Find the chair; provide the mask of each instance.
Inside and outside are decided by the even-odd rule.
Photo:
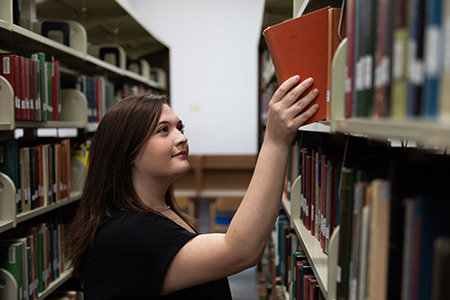
[[[242,201],[242,197],[219,197],[215,199],[210,203],[210,232],[226,232],[233,216]]]
[[[195,217],[195,204],[194,200],[189,197],[185,196],[177,196],[175,200],[177,205],[181,210],[183,212],[191,218],[194,219]]]

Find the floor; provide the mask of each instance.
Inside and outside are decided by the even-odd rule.
[[[235,275],[229,277],[229,281],[232,294],[234,300],[258,300],[257,285],[257,276],[256,267],[253,267]]]
[[[229,280],[231,292],[234,300],[258,300],[257,279],[257,268],[253,267],[235,275],[229,276]],[[196,208],[199,218],[200,223],[198,228],[199,232],[204,233],[209,232],[209,201],[199,201]]]

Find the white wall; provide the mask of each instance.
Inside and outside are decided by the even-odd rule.
[[[258,45],[260,37],[264,0],[116,0],[130,12],[155,37],[170,49],[170,70],[171,102],[174,110],[186,125],[186,134],[189,139],[191,154],[257,154],[257,99]]]

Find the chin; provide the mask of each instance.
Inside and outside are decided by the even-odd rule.
[[[177,173],[177,178],[182,176],[188,173],[190,169],[190,166],[188,161],[186,159],[186,163],[185,166],[180,166],[180,168],[178,168]]]

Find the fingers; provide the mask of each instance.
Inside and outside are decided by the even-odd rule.
[[[272,100],[273,102],[277,102],[283,99],[283,98],[300,80],[300,76],[297,75],[290,78],[283,82],[280,86],[275,92],[272,97]]]
[[[305,111],[295,117],[296,126],[299,127],[301,126],[307,121],[315,114],[319,107],[319,105],[318,104],[314,104]]]
[[[319,93],[317,89],[314,89],[309,92],[303,97],[299,100],[294,103],[289,109],[293,111],[290,113],[296,117],[294,119],[299,128],[303,124],[314,115],[317,110],[318,110],[319,106],[318,104],[310,105],[315,99]],[[309,108],[305,111],[303,111],[307,108]]]
[[[309,88],[313,85],[314,81],[311,77],[298,84],[300,80],[299,76],[294,76],[282,83],[282,84],[277,90],[272,97],[272,101],[277,102],[283,100],[283,103],[288,107],[297,102],[300,96]]]
[[[316,89],[314,89],[310,91],[310,92],[300,99],[299,98],[296,102],[295,101],[291,107],[294,111],[295,109],[294,114],[296,115],[303,111],[317,96],[318,94],[318,90]]]

